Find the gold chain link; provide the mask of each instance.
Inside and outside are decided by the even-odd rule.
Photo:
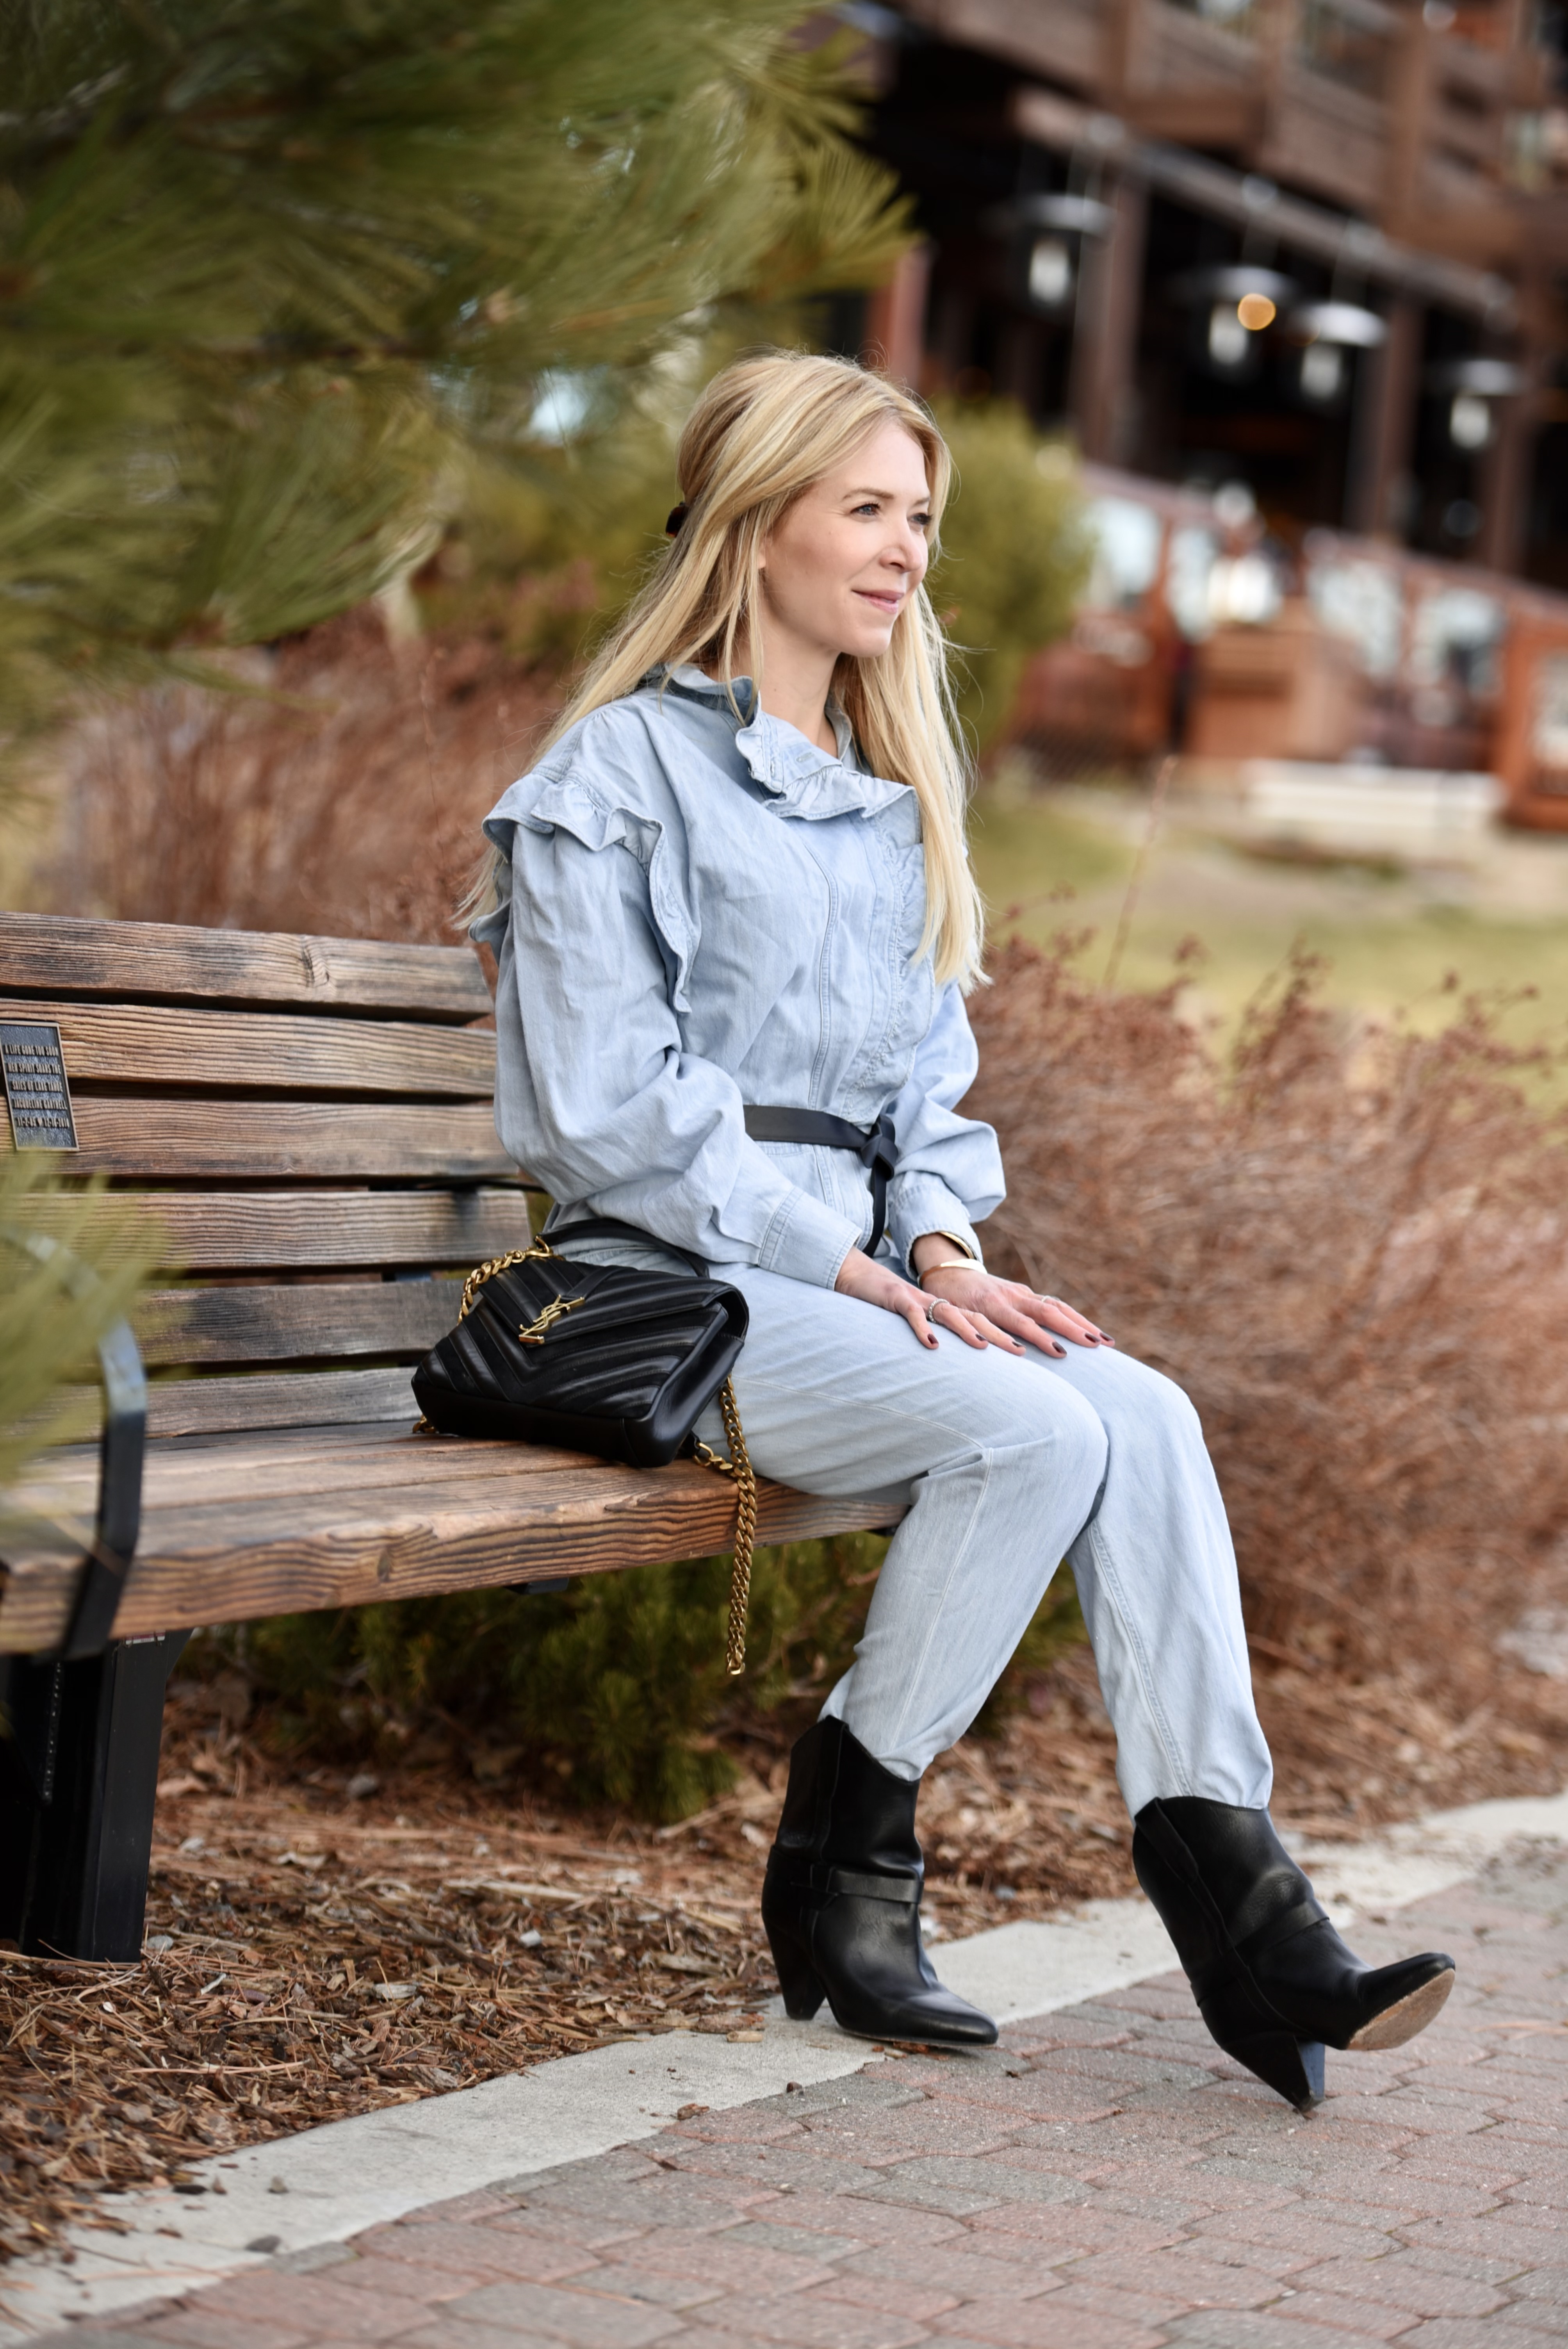
[[[757,1481],[746,1444],[731,1380],[727,1378],[717,1396],[730,1449],[730,1459],[725,1459],[698,1439],[694,1441],[695,1456],[703,1464],[734,1480],[737,1487],[737,1526],[734,1544],[726,1654],[727,1671],[736,1677],[744,1671],[747,1623],[757,1522]]]
[[[552,1258],[557,1254],[545,1240],[536,1238],[526,1249],[511,1251],[479,1266],[470,1272],[464,1283],[459,1320],[467,1317],[482,1285],[498,1273],[523,1261]]]

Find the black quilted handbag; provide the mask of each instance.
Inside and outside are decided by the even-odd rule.
[[[756,1486],[729,1377],[747,1334],[748,1307],[738,1289],[708,1278],[697,1258],[686,1257],[697,1278],[567,1259],[541,1239],[477,1268],[465,1281],[459,1323],[419,1363],[411,1381],[425,1432],[555,1445],[640,1467],[662,1466],[686,1450],[737,1484],[738,1520],[727,1661],[732,1673],[743,1669],[745,1624],[756,1520]],[[717,1395],[731,1454],[727,1461],[692,1435],[696,1421]],[[650,1235],[610,1219],[592,1218],[572,1224],[572,1237],[648,1239]]]

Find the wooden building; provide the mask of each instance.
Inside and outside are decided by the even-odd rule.
[[[1190,489],[1243,483],[1285,542],[1318,528],[1369,534],[1418,553],[1568,589],[1568,112],[1549,11],[1524,0],[851,0],[843,11],[865,34],[877,90],[871,141],[915,193],[927,243],[873,305],[863,332],[892,368],[928,389],[993,390],[1018,398],[1039,422],[1069,424],[1088,459]]]

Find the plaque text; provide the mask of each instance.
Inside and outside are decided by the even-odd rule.
[[[54,1023],[0,1021],[0,1066],[15,1147],[21,1149],[74,1150],[78,1147],[58,1028]]]

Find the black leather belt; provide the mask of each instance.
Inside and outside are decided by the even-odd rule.
[[[891,1115],[884,1111],[872,1127],[864,1127],[827,1112],[784,1106],[746,1104],[744,1114],[747,1133],[754,1140],[830,1147],[853,1151],[869,1172],[872,1207],[872,1227],[864,1252],[873,1255],[884,1232],[888,1182],[896,1169],[895,1131]]]

